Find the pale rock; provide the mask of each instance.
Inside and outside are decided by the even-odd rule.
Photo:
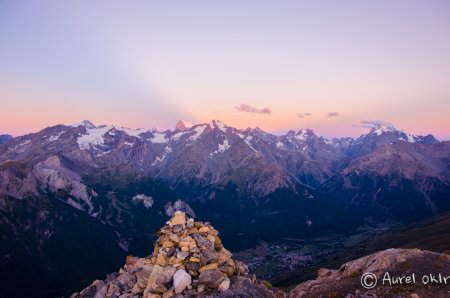
[[[178,294],[184,291],[188,285],[189,286],[191,284],[192,280],[191,276],[184,270],[182,269],[180,269],[176,271],[173,277],[174,287],[175,293]]]
[[[172,227],[176,225],[184,225],[186,222],[185,212],[177,211],[172,218],[169,225]]]
[[[230,286],[230,280],[227,276],[220,284],[218,288],[219,291],[222,292],[228,290]]]

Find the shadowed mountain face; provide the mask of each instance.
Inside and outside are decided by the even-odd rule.
[[[449,178],[450,174],[450,142],[445,142],[429,145],[402,142],[391,145],[383,145],[368,155],[354,160],[339,173],[320,186],[320,192],[330,199],[342,202],[345,207],[355,213],[365,216],[384,217],[409,222],[439,213],[450,209],[450,202],[449,198],[450,188]]]
[[[286,237],[308,238],[333,232],[345,232],[357,226],[364,216],[408,222],[450,209],[448,199],[450,192],[450,142],[437,142],[432,136],[413,136],[393,128],[378,127],[357,139],[346,138],[329,140],[317,136],[310,130],[291,131],[279,137],[258,129],[239,130],[217,121],[195,125],[185,122],[178,122],[174,131],[132,130],[116,126],[98,126],[85,121],[71,126],[59,125],[47,128],[37,133],[11,139],[0,147],[0,240],[4,255],[0,268],[6,268],[19,259],[17,267],[34,272],[41,289],[35,288],[35,294],[55,284],[70,284],[80,280],[81,274],[92,270],[89,281],[113,270],[117,260],[129,253],[144,255],[155,231],[177,210],[208,220],[221,231],[223,241],[232,251],[252,247],[262,240],[277,241]],[[64,266],[65,275],[59,274],[64,263],[62,257],[51,266],[47,261],[61,251],[65,251],[76,266]],[[110,251],[97,271],[82,265],[88,263],[104,250]]]
[[[5,135],[0,135],[0,144],[1,144],[5,143],[11,139],[12,139],[12,136],[11,135],[3,134]]]

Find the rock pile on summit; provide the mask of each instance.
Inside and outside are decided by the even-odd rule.
[[[149,298],[190,297],[276,297],[275,293],[256,281],[255,277],[248,274],[248,268],[243,262],[231,259],[232,255],[222,244],[217,231],[208,223],[196,222],[191,218],[187,219],[185,213],[177,211],[165,226],[157,232],[157,239],[153,253],[150,258],[140,258],[129,256],[124,267],[117,273],[110,274],[105,281],[96,281],[79,293],[75,293],[71,297],[140,297]]]

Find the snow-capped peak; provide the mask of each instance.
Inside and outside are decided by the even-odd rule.
[[[296,133],[288,132],[289,136],[293,137],[298,140],[301,141],[305,141],[306,139],[314,136],[314,132],[311,130],[310,129],[306,129],[302,128]]]
[[[119,130],[129,136],[134,137],[138,139],[142,139],[140,135],[149,131],[145,129],[137,129],[135,130],[119,126],[113,125],[104,125],[96,126],[88,121],[84,121],[76,127],[82,125],[86,128],[86,132],[78,137],[77,142],[80,149],[87,150],[91,148],[100,146],[104,144],[104,137],[107,133],[113,137]]]
[[[180,120],[176,123],[175,130],[182,131],[184,131],[193,127],[194,126],[191,122],[184,120]]]
[[[75,127],[84,126],[85,128],[92,129],[96,128],[96,127],[93,123],[88,120],[83,120],[83,121],[76,123],[71,124],[70,126]]]
[[[226,131],[227,126],[222,122],[218,120],[212,120],[209,124],[211,128],[217,127],[220,130],[224,132]]]
[[[398,129],[391,125],[377,125],[372,127],[372,128],[368,134],[362,136],[376,136],[376,137],[384,135],[388,135],[391,140],[390,142],[405,141],[411,143],[419,142],[420,143],[434,143],[439,142],[432,135],[424,136],[420,136],[411,134],[404,131],[400,129]]]
[[[384,133],[385,132],[391,132],[398,131],[394,126],[390,125],[384,125],[378,124],[371,129],[371,133],[373,133],[377,135],[380,135]]]

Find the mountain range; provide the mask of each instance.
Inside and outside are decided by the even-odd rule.
[[[0,147],[0,249],[2,253],[1,268],[15,266],[13,270],[0,270],[1,278],[13,286],[17,282],[16,275],[25,270],[32,272],[29,289],[43,297],[77,290],[99,276],[115,269],[127,253],[145,254],[154,233],[177,209],[212,222],[221,231],[223,242],[234,251],[252,247],[260,241],[274,241],[289,237],[307,238],[333,232],[344,232],[356,227],[368,217],[381,221],[388,220],[409,223],[450,209],[450,141],[439,141],[431,135],[415,136],[390,126],[377,126],[358,138],[334,138],[330,140],[316,135],[312,130],[290,131],[283,135],[273,135],[258,128],[241,130],[215,120],[208,123],[194,124],[179,120],[174,130],[133,130],[113,125],[95,125],[88,121],[70,125],[58,125],[30,134],[6,140]],[[2,295],[13,295],[8,290],[2,289]],[[93,266],[93,259],[100,263]]]

